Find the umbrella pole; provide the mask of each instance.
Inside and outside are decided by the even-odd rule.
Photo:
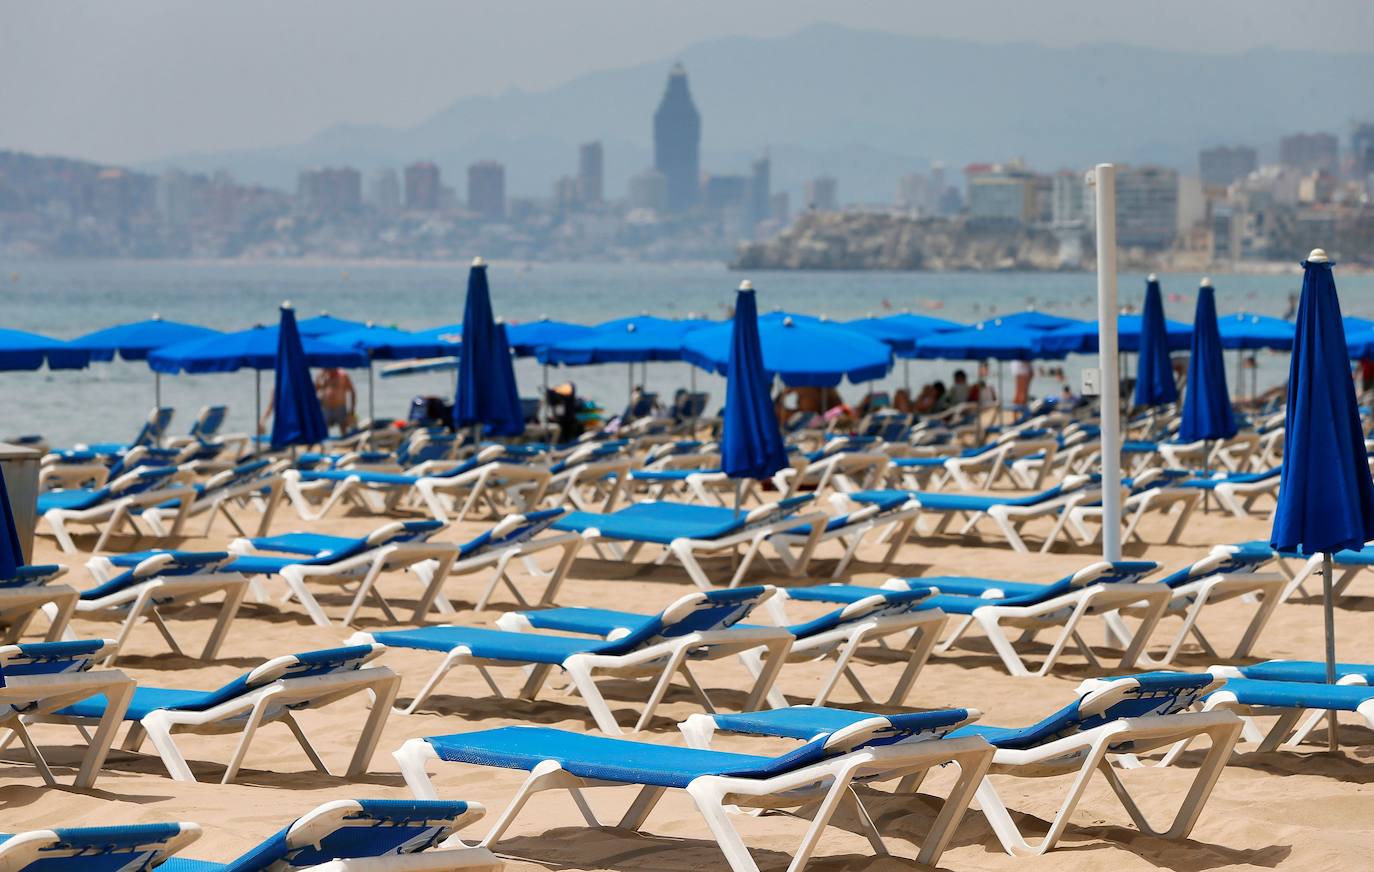
[[[1004,362],[999,358],[997,362],[997,390],[995,398],[996,412],[995,422],[1000,425],[1001,411],[1004,406]]]
[[[1325,650],[1326,684],[1336,684],[1335,634],[1332,571],[1332,559],[1329,552],[1324,552],[1322,566],[1323,602],[1325,633]],[[1328,711],[1328,750],[1333,752],[1337,750],[1337,719],[1335,709]]]
[[[629,362],[628,367],[627,394],[627,405],[633,401],[634,377],[634,369],[633,362]]]
[[[541,366],[542,372],[542,380],[543,390],[541,406],[543,413],[543,422],[545,430],[544,439],[552,444],[557,440],[549,438],[550,416],[551,411],[548,398],[549,390],[548,364],[546,363]]]
[[[695,407],[695,395],[697,391],[696,374],[695,376],[696,367],[689,363],[689,399],[688,397],[689,408],[692,409],[690,438],[695,440],[697,436],[698,418]]]
[[[372,360],[369,354],[368,371],[368,414],[369,421],[375,420],[374,401],[373,397],[374,383],[374,374]]]
[[[910,370],[910,358],[903,358],[903,362],[904,376],[903,375],[904,388],[910,398],[911,391]]]
[[[262,425],[261,396],[261,369],[255,369],[255,440],[253,453],[256,454],[260,449],[261,438],[263,434]]]
[[[160,372],[155,372],[155,408],[160,409],[161,407],[161,385]]]

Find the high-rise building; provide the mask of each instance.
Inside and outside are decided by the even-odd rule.
[[[604,161],[602,144],[597,141],[583,144],[579,147],[579,160],[577,182],[579,200],[585,204],[597,204],[604,200]]]
[[[568,176],[563,176],[556,181],[553,188],[553,198],[556,209],[561,212],[573,210],[581,201],[582,186],[579,179]]]
[[[979,223],[1021,226],[1033,223],[1038,216],[1036,177],[1016,161],[1004,165],[972,164],[965,168],[968,191],[969,219]]]
[[[468,209],[489,220],[502,220],[506,213],[504,167],[501,163],[489,160],[472,163],[467,169],[468,191]]]
[[[1352,168],[1357,179],[1364,180],[1374,174],[1374,122],[1365,122],[1356,124],[1351,136]]]
[[[631,178],[629,182],[629,200],[632,208],[649,210],[660,213],[667,211],[669,202],[669,184],[665,174],[655,169],[650,169]]]
[[[1116,174],[1117,241],[1123,247],[1164,248],[1171,245],[1177,233],[1179,190],[1178,170],[1155,166],[1128,167],[1120,166]]]
[[[310,212],[325,215],[331,215],[354,212],[361,206],[361,177],[358,170],[348,167],[336,168],[327,167],[299,171],[297,195],[301,207]]]
[[[1084,207],[1085,187],[1083,174],[1072,170],[1062,170],[1054,175],[1052,183],[1051,223],[1056,227],[1067,228],[1083,227],[1085,220],[1085,211]]]
[[[713,212],[718,212],[729,207],[744,207],[749,200],[751,181],[751,176],[712,174],[706,177],[703,189],[703,197],[705,208]]]
[[[1225,187],[1242,178],[1246,177],[1257,168],[1258,163],[1256,149],[1246,146],[1217,146],[1212,148],[1204,149],[1199,153],[1199,171],[1202,184],[1209,187]]]
[[[405,194],[404,201],[406,209],[420,211],[435,211],[440,208],[441,192],[442,188],[439,169],[435,164],[428,162],[417,162],[406,167],[404,171]]]
[[[1281,137],[1279,151],[1280,164],[1303,171],[1323,170],[1329,172],[1337,171],[1339,160],[1339,146],[1337,137],[1329,133],[1299,133]]]
[[[690,93],[685,70],[679,62],[670,71],[666,88],[653,120],[655,160],[655,169],[666,177],[668,188],[668,210],[675,212],[685,211],[697,204],[700,198],[700,158],[701,120]]]
[[[398,209],[401,204],[400,182],[397,172],[390,168],[384,168],[376,171],[370,180],[368,196],[370,204],[379,210],[390,211]]]
[[[928,201],[928,179],[917,172],[899,177],[898,182],[896,200],[897,207],[911,212],[918,213],[925,211]]]
[[[837,180],[831,176],[820,176],[807,182],[805,190],[806,204],[808,209],[819,211],[834,211],[838,210]]]
[[[771,158],[766,152],[763,156],[753,161],[752,165],[749,191],[750,213],[749,217],[752,222],[756,223],[769,219],[771,212]]]

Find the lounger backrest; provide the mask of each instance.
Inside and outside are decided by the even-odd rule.
[[[998,604],[1007,605],[1042,602],[1095,584],[1128,584],[1137,582],[1158,569],[1160,564],[1150,561],[1127,561],[1113,562],[1099,561],[1057,581],[1034,593],[1007,597],[996,601]]]
[[[193,823],[155,823],[82,828],[63,828],[19,833],[0,843],[0,869],[10,872],[141,872],[157,866],[200,836],[201,828]]]
[[[482,809],[461,801],[425,800],[340,800],[327,803],[313,810],[224,867],[223,872],[285,872],[309,868],[338,860],[363,859],[414,853],[433,847],[481,815]]]
[[[366,663],[380,655],[385,649],[383,645],[369,644],[321,650],[277,657],[196,700],[193,706],[184,707],[199,711],[204,711],[280,680],[299,679],[355,671],[362,668]]]
[[[240,464],[231,469],[221,471],[207,480],[202,491],[202,496],[211,495],[217,492],[234,488],[271,474],[275,470],[267,470],[273,465],[271,460],[263,458]]]
[[[1161,581],[1171,587],[1176,587],[1203,579],[1225,574],[1244,573],[1251,573],[1272,559],[1272,551],[1265,553],[1223,546],[1215,549],[1205,557],[1169,575]]]
[[[202,408],[191,428],[189,436],[196,439],[205,439],[214,437],[222,427],[227,416],[227,406],[221,405],[215,405]]]
[[[0,579],[0,591],[11,590],[42,586],[66,573],[67,568],[63,566],[54,564],[46,565],[26,565],[17,567],[14,575],[8,578]]]
[[[162,467],[144,467],[124,474],[102,489],[107,499],[125,497],[164,488],[179,471],[175,466],[164,466]]]
[[[398,522],[388,524],[375,530],[364,540],[368,549],[389,545],[424,541],[446,525],[442,522],[431,520]]]
[[[31,643],[0,646],[0,676],[43,675],[88,671],[102,656],[111,643],[104,640],[86,640]]]
[[[213,574],[232,561],[233,556],[226,552],[201,552],[159,551],[149,555],[133,567],[129,568],[99,585],[81,592],[82,600],[95,600],[156,578],[170,578],[180,576]]]
[[[909,614],[920,609],[922,603],[939,592],[935,587],[916,587],[908,590],[877,591],[872,595],[850,603],[805,623],[789,626],[788,630],[800,639],[826,632],[840,627],[874,619]]]
[[[597,647],[596,652],[602,654],[616,654],[625,653],[669,639],[696,633],[725,629],[745,618],[752,610],[775,592],[773,586],[751,586],[732,589],[706,591],[686,595],[671,604],[658,615],[645,622],[624,637]]]
[[[470,557],[490,550],[506,548],[519,543],[528,541],[550,527],[557,519],[566,513],[566,509],[561,507],[533,512],[523,515],[511,515],[504,519],[491,529],[459,546],[459,557]]]
[[[959,728],[977,720],[982,715],[977,709],[947,709],[941,710],[871,717],[835,731],[824,737],[824,748],[829,754],[844,753],[866,747],[877,747],[938,739]]]

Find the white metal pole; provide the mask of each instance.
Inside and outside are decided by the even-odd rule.
[[[368,400],[369,422],[375,421],[375,414],[373,394],[374,392],[374,373],[371,352],[369,352],[368,369]]]
[[[1115,207],[1115,167],[1111,164],[1098,164],[1094,172],[1096,216],[1099,344],[1101,420],[1103,509],[1103,559],[1110,561],[1121,561],[1120,426],[1120,390],[1118,358],[1117,301],[1117,257]]]

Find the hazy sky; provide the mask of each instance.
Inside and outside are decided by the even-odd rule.
[[[1121,42],[1192,51],[1234,52],[1262,46],[1342,51],[1367,50],[1374,27],[1374,0],[1155,0],[1129,4],[1106,0],[965,0],[935,3],[910,0],[580,0],[461,2],[358,0],[0,0],[0,146],[112,161],[134,162],[172,154],[291,143],[339,121],[408,125],[463,96],[548,87],[589,71],[665,59],[691,43],[731,35],[780,36],[816,22],[833,22],[856,28],[988,42],[1026,42],[1058,46],[1097,42]]]

